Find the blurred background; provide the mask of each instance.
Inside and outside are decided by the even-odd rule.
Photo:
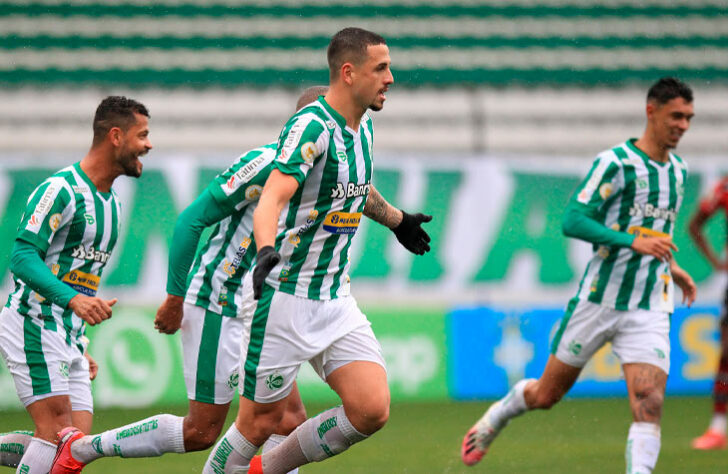
[[[27,195],[50,173],[83,157],[90,145],[92,112],[103,97],[117,93],[140,100],[151,110],[151,139],[155,149],[144,158],[144,174],[139,180],[119,179],[115,185],[124,205],[122,235],[105,270],[100,295],[121,299],[113,319],[91,330],[91,352],[103,367],[94,387],[97,407],[142,407],[185,402],[179,340],[154,333],[151,319],[165,295],[167,253],[176,217],[215,176],[246,150],[275,140],[303,88],[329,81],[324,51],[332,34],[345,26],[359,26],[383,34],[390,48],[395,81],[383,111],[372,114],[375,124],[375,185],[391,202],[407,210],[431,213],[432,252],[417,259],[402,249],[389,231],[364,220],[352,251],[352,291],[371,320],[386,353],[394,402],[444,403],[499,397],[522,376],[538,376],[548,355],[548,343],[568,299],[574,295],[591,247],[562,236],[559,225],[566,202],[598,152],[643,132],[645,92],[660,76],[674,75],[694,87],[696,117],[676,152],[689,163],[690,173],[676,231],[677,259],[699,283],[699,298],[694,309],[678,308],[672,320],[672,366],[668,394],[708,396],[718,357],[717,316],[726,283],[725,274],[714,273],[687,236],[687,222],[699,200],[728,169],[728,4],[723,0],[511,0],[156,0],[0,1],[0,273],[4,295],[10,292],[8,257]],[[571,395],[608,397],[625,393],[618,362],[607,346],[589,365]],[[306,368],[299,379],[306,401],[329,401],[333,394]],[[0,410],[20,408],[5,366],[0,367]],[[717,215],[706,230],[717,250],[726,247],[725,216]],[[709,401],[701,398],[695,424],[702,427],[709,417]],[[463,431],[475,420],[461,419]]]

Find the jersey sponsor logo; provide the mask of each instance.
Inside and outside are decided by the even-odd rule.
[[[649,237],[670,237],[669,234],[652,229],[644,227],[638,226],[632,226],[628,228],[627,232],[634,235],[638,236]]]
[[[81,244],[74,248],[71,256],[74,258],[83,260],[99,262],[103,263],[107,263],[110,257],[110,253],[95,249],[92,245],[86,248]]]
[[[245,194],[245,198],[250,201],[254,201],[259,199],[262,193],[263,188],[259,185],[251,185],[246,189]]]
[[[236,189],[235,188],[236,180],[236,176],[234,175],[230,177],[230,178],[226,183],[227,188],[230,190]]]
[[[52,184],[46,190],[39,202],[36,206],[34,213],[40,216],[44,216],[49,212],[54,202],[51,196],[55,195],[56,189]]]
[[[323,223],[323,229],[333,234],[352,234],[356,232],[360,222],[362,213],[333,212],[327,215]]]
[[[304,161],[309,164],[313,162],[315,158],[318,155],[318,151],[315,142],[308,142],[301,146],[301,155]]]
[[[28,222],[30,226],[39,226],[40,224],[40,218],[37,217],[36,214],[32,214]]]
[[[51,215],[49,219],[49,225],[52,231],[57,231],[60,226],[62,218],[62,216],[60,213],[56,213],[52,215]]]
[[[370,188],[370,184],[359,184],[351,182],[345,183],[337,182],[336,186],[331,188],[331,193],[330,198],[337,199],[356,197],[368,195]]]
[[[642,218],[642,217],[649,218],[662,219],[670,222],[674,222],[676,218],[676,210],[659,208],[651,204],[642,205],[635,202],[629,210],[629,215],[633,217]]]
[[[315,222],[318,216],[319,211],[315,209],[310,210],[305,223],[301,227],[298,232],[294,233],[290,235],[288,240],[295,248],[299,245],[301,240],[300,235],[308,231]]]
[[[243,259],[247,252],[249,247],[252,242],[252,238],[246,237],[248,238],[244,238],[236,250],[236,252],[232,262],[225,260],[223,264],[223,270],[229,277],[233,277],[238,269]]]
[[[76,270],[74,270],[63,276],[62,281],[80,293],[89,296],[95,296],[97,292],[100,280],[99,276],[83,272]]]
[[[72,188],[73,192],[77,194],[82,194],[86,193],[90,191],[88,187],[84,186],[73,185]]]
[[[238,170],[228,181],[228,185],[232,190],[231,182],[234,184],[238,179],[241,183],[245,183],[258,174],[262,168],[266,165],[266,157],[261,155],[255,158]]]

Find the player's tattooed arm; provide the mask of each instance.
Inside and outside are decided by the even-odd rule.
[[[378,192],[372,185],[364,209],[364,215],[385,226],[392,230],[400,243],[408,250],[417,255],[422,255],[430,250],[430,237],[421,225],[431,220],[432,216],[419,213],[411,214],[396,208],[387,202]]]
[[[363,211],[364,215],[377,222],[391,229],[393,229],[401,223],[403,216],[403,212],[393,206],[384,199],[374,186],[370,186],[369,194]]]

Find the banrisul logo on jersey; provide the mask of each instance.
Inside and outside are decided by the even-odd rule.
[[[352,234],[356,232],[360,222],[362,213],[333,212],[328,214],[324,220],[323,229],[333,234]]]
[[[356,197],[368,195],[370,188],[370,184],[359,184],[351,182],[345,183],[338,182],[335,187],[331,187],[331,198],[336,199]]]
[[[74,258],[90,261],[100,262],[106,264],[110,257],[110,253],[96,249],[92,245],[86,248],[82,245],[79,245],[73,249],[72,256]]]

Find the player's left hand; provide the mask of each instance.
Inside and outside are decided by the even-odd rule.
[[[99,367],[96,361],[87,352],[83,355],[87,360],[89,364],[89,374],[90,380],[94,380],[96,377],[98,373]]]
[[[180,296],[168,294],[167,298],[157,311],[154,323],[155,329],[164,334],[173,334],[180,328],[183,317],[183,308],[184,298]]]
[[[392,229],[399,242],[409,251],[417,255],[422,255],[430,250],[429,242],[431,240],[427,232],[422,228],[421,223],[431,222],[432,216],[419,213],[413,214],[409,214],[405,211],[401,211],[403,215],[402,220],[398,226]]]
[[[691,276],[687,272],[677,265],[671,265],[671,271],[672,277],[674,281],[681,289],[683,296],[682,302],[686,304],[689,308],[695,300],[697,295],[697,288]]]

